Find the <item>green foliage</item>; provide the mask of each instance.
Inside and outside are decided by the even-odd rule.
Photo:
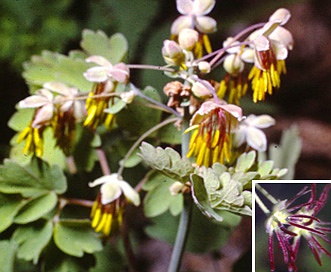
[[[281,169],[273,168],[273,161],[262,161],[256,162],[256,151],[251,151],[248,153],[244,153],[238,158],[235,166],[228,168],[218,163],[214,164],[212,168],[204,168],[201,174],[193,174],[191,177],[194,193],[193,195],[195,202],[200,210],[208,217],[219,222],[223,222],[223,218],[219,215],[219,211],[223,210],[237,214],[251,216],[252,200],[251,192],[252,180],[278,179],[286,173],[286,169]]]
[[[64,0],[47,2],[42,2],[38,0],[18,1],[2,0],[0,6],[0,37],[1,43],[0,60],[10,61],[10,64],[17,69],[21,66],[22,62],[26,60],[33,54],[38,53],[45,48],[56,51],[63,51],[70,40],[78,37],[79,33],[78,21],[68,15],[70,9],[73,2],[72,0]]]
[[[15,254],[17,246],[13,241],[3,240],[4,241],[0,241],[0,250],[1,254],[0,263],[0,271],[3,272],[10,272],[14,271],[14,266]]]
[[[37,264],[42,251],[47,245],[52,237],[53,231],[53,226],[51,222],[43,221],[33,225],[26,225],[18,227],[15,231],[12,238],[19,246],[17,252],[17,257],[29,261],[33,261],[33,264]]]
[[[72,256],[78,257],[82,257],[85,251],[87,253],[91,253],[102,250],[102,245],[100,239],[96,235],[91,229],[90,226],[89,221],[77,220],[61,220],[55,225],[54,230],[54,241],[57,246],[64,252]]]
[[[144,214],[148,217],[154,217],[164,213],[169,210],[172,215],[175,216],[181,212],[183,204],[183,198],[182,194],[171,195],[170,191],[170,187],[175,181],[167,176],[157,173],[153,173],[155,174],[150,175],[146,183],[144,184],[143,189],[148,192],[144,199]],[[159,200],[162,199],[162,201]]]
[[[191,162],[186,157],[182,158],[178,152],[173,149],[168,147],[164,149],[158,147],[156,148],[149,144],[145,142],[143,142],[140,149],[143,160],[152,168],[161,172],[171,178],[177,181],[185,182],[189,181],[189,177],[191,173],[193,173],[194,169]]]

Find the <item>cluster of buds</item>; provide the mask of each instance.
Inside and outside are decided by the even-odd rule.
[[[331,241],[326,236],[326,234],[331,232],[330,222],[324,222],[315,216],[323,208],[326,203],[331,184],[326,185],[319,198],[316,198],[316,184],[312,184],[310,189],[304,187],[293,199],[280,201],[274,205],[272,213],[266,222],[266,230],[269,235],[269,254],[271,271],[275,271],[275,267],[273,255],[273,236],[275,233],[284,257],[284,261],[288,266],[288,271],[297,271],[296,261],[299,249],[299,245],[302,238],[306,240],[310,249],[314,255],[320,266],[321,264],[321,256],[323,253],[330,257],[331,257],[331,253],[326,250],[320,243],[317,238],[319,238],[331,245]],[[298,198],[310,192],[310,199],[305,203],[292,207],[291,206]]]

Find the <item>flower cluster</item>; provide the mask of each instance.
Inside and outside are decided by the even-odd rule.
[[[330,257],[331,257],[331,253],[324,248],[317,238],[319,238],[331,245],[331,241],[327,238],[326,234],[331,232],[331,222],[324,222],[315,216],[323,208],[326,203],[331,184],[326,185],[318,200],[316,197],[316,184],[312,184],[310,190],[305,186],[295,197],[290,200],[283,200],[274,205],[272,214],[268,219],[266,223],[266,230],[269,235],[269,254],[271,271],[275,271],[275,266],[273,256],[273,236],[276,235],[278,241],[284,257],[284,261],[288,266],[288,271],[297,271],[296,261],[299,249],[299,244],[303,237],[307,242],[308,246],[314,255],[319,265],[322,265],[321,260],[321,256],[323,253]],[[310,192],[310,199],[305,203],[291,207],[294,201]]]
[[[290,13],[287,9],[281,8],[276,11],[269,19],[269,21],[260,28],[251,33],[246,42],[250,46],[246,47],[244,43],[240,43],[232,38],[228,38],[224,43],[224,47],[229,54],[226,56],[223,64],[226,74],[220,85],[219,95],[222,99],[227,91],[229,94],[229,102],[238,104],[240,98],[246,94],[247,88],[247,79],[251,80],[253,92],[253,101],[257,102],[265,99],[266,93],[272,94],[274,88],[280,88],[280,75],[286,73],[285,60],[288,55],[288,50],[293,49],[293,38],[290,32],[282,26],[287,23],[290,17]],[[245,62],[254,64],[247,78],[243,76]]]

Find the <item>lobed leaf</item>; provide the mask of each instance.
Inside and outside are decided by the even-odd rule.
[[[23,226],[18,227],[13,234],[12,239],[19,245],[17,253],[17,257],[29,261],[33,261],[34,264],[37,264],[41,253],[50,241],[52,237],[53,231],[53,225],[49,220],[44,222],[38,222],[38,224],[29,225]]]
[[[57,202],[57,196],[54,192],[50,192],[35,198],[33,198],[26,202],[24,206],[22,207],[21,208],[17,214],[14,219],[14,222],[18,224],[26,224],[35,221],[43,216],[49,212],[56,206]]]
[[[81,257],[84,255],[84,252],[91,253],[102,250],[102,246],[101,242],[93,231],[90,226],[89,221],[85,220],[62,220],[57,223],[54,228],[54,241],[58,248],[67,254],[72,256]]]
[[[7,240],[3,240],[1,241],[0,242],[0,250],[1,254],[0,263],[0,271],[3,272],[14,272],[14,267],[15,255],[17,247],[17,246],[15,243],[15,242]]]
[[[190,161],[186,157],[182,158],[177,151],[173,150],[174,149],[168,147],[165,149],[158,147],[156,148],[149,144],[145,142],[143,142],[140,148],[140,155],[147,164],[152,168],[161,172],[171,178],[177,181],[185,182],[189,181],[189,177],[191,173],[193,173],[194,169]]]
[[[0,233],[5,230],[13,223],[14,219],[14,218],[24,204],[24,201],[21,196],[17,195],[9,195],[1,194],[0,192]]]
[[[82,40],[80,44],[82,49],[90,55],[97,55],[102,56],[109,60],[113,64],[117,64],[118,62],[122,62],[127,53],[128,48],[128,44],[126,39],[123,34],[117,33],[109,37],[101,30],[94,31],[85,29],[82,34]]]

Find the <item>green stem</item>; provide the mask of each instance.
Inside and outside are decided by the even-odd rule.
[[[174,248],[171,256],[170,263],[168,268],[168,272],[175,272],[179,271],[183,254],[184,252],[189,230],[192,214],[192,204],[193,204],[191,196],[186,194],[184,197],[184,203],[177,232]],[[189,124],[189,114],[187,106],[184,110],[184,115],[182,127],[182,156],[186,155],[189,149],[189,145],[190,135],[184,132],[187,128]]]
[[[168,269],[168,272],[175,272],[179,271],[180,266],[186,243],[189,229],[192,215],[192,201],[191,196],[187,195],[185,196],[184,197],[184,204],[182,212],[180,218],[180,220],[177,232],[176,239],[170,262]]]
[[[143,140],[154,132],[163,127],[171,123],[178,121],[178,118],[169,118],[171,119],[167,119],[155,126],[150,129],[142,135],[140,136],[138,140],[134,143],[126,154],[124,158],[121,163],[121,165],[118,171],[118,176],[121,176],[125,166],[125,163],[139,145]]]

